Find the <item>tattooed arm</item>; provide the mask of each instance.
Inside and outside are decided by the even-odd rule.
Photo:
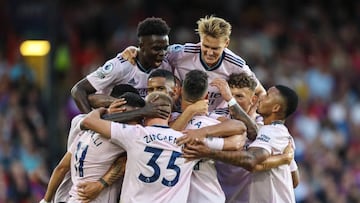
[[[234,165],[240,166],[252,172],[255,168],[256,164],[261,163],[270,156],[269,152],[262,148],[254,147],[249,148],[247,151],[240,150],[236,151],[229,151],[213,150],[207,147],[203,141],[197,140],[195,145],[187,145],[183,150],[184,154],[183,155],[184,158],[193,159],[206,157],[217,160]]]
[[[125,171],[126,157],[126,153],[123,153],[118,157],[106,173],[102,178],[102,181],[98,180],[99,181],[89,182],[91,181],[80,183],[77,185],[79,189],[78,190],[79,200],[83,201],[84,202],[88,202],[94,199],[100,194],[102,190],[111,185],[120,178],[124,176]]]
[[[244,111],[240,105],[236,103],[236,104],[233,105],[229,107],[230,112],[232,112],[232,116],[233,118],[241,121],[244,122],[244,123],[247,128],[247,137],[251,140],[255,140],[258,131],[258,127],[254,120],[250,118],[250,116]]]

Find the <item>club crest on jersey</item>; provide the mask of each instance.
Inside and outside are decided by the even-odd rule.
[[[106,77],[105,76],[109,74],[113,69],[113,65],[112,63],[108,63],[106,64],[102,67],[98,69],[96,73],[97,73],[98,77],[102,79]]]

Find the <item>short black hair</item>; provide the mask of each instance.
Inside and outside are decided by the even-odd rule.
[[[126,105],[133,107],[138,107],[140,108],[145,106],[145,100],[138,94],[131,92],[127,92],[123,94],[119,97],[122,98],[124,98],[126,102],[125,106]]]
[[[182,87],[183,91],[182,92],[184,99],[190,102],[195,102],[201,99],[202,97],[208,89],[208,76],[206,72],[199,70],[190,70],[185,76]]]
[[[164,20],[160,18],[154,17],[149,17],[139,23],[137,29],[137,37],[154,35],[163,36],[168,35],[170,31],[170,28]]]
[[[290,88],[286,86],[282,85],[276,85],[275,88],[278,89],[283,98],[284,98],[286,107],[285,114],[285,118],[286,118],[294,112],[296,111],[298,103],[298,96],[296,92]]]
[[[150,76],[149,74],[148,79],[156,77],[161,77],[166,79],[166,81],[170,81],[173,82],[173,86],[175,86],[176,85],[175,78],[174,74],[171,72],[167,70],[161,69],[157,69],[150,73]]]
[[[113,89],[110,95],[113,97],[118,98],[122,95],[127,92],[131,92],[139,95],[139,93],[137,89],[132,86],[128,84],[118,84],[120,85],[116,85]]]

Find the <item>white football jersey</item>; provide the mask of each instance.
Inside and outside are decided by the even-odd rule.
[[[86,76],[87,79],[90,83],[97,91],[97,93],[110,94],[114,86],[121,84],[127,84],[131,85],[137,89],[142,97],[145,98],[147,91],[147,83],[148,77],[151,71],[156,69],[148,70],[148,71],[141,67],[140,63],[133,65],[122,57],[119,53],[116,57],[109,60],[102,66],[95,71]],[[164,68],[169,65],[164,61],[160,67]]]
[[[295,203],[295,199],[291,171],[294,167],[294,159],[291,164],[292,169],[291,169],[289,165],[282,165],[271,169],[267,171],[257,172],[252,174],[252,179],[250,187],[249,202],[257,202],[261,203],[270,202],[278,202]],[[290,135],[286,126],[282,124],[274,123],[276,124],[271,124],[262,126],[259,130],[258,135],[255,141],[250,144],[249,148],[253,147],[257,147],[262,148],[266,150],[272,155],[281,154],[284,150],[288,144],[290,138],[294,144],[293,138]],[[265,191],[264,188],[268,188]]]
[[[56,192],[53,200],[55,203],[60,202],[67,202],[69,198],[69,192],[72,186],[70,171],[65,174],[65,175],[63,180],[59,186]],[[67,143],[67,149],[69,152],[71,145],[75,139],[76,136],[81,132],[80,125],[82,118],[84,118],[85,114],[79,114],[72,119],[69,133]]]
[[[220,203],[225,202],[225,195],[221,187],[217,177],[217,172],[215,166],[215,161],[207,159],[203,159],[198,161],[194,168],[191,180],[190,191],[188,203]],[[221,122],[211,117],[205,116],[194,116],[188,123],[185,129],[196,129],[220,123]]]
[[[82,182],[92,181],[96,181],[100,178],[106,173],[113,163],[121,153],[125,152],[125,150],[118,146],[110,142],[109,140],[102,137],[99,134],[89,130],[85,131],[82,131],[81,135],[72,145],[70,151],[72,153],[71,162],[71,176],[73,185],[70,191],[70,196],[69,202],[80,202],[78,200],[77,189],[78,191],[77,185]],[[120,193],[120,184],[113,184],[106,188],[101,192],[97,198],[92,201],[100,203],[103,202],[112,202],[114,203],[118,201],[118,197]]]
[[[259,82],[244,60],[230,50],[226,48],[223,53],[217,65],[210,67],[202,60],[201,55],[201,48],[200,43],[197,44],[187,43],[184,45],[179,45],[177,44],[169,46],[167,55],[164,61],[168,62],[173,69],[174,74],[179,77],[180,81],[184,80],[186,73],[192,70],[199,70],[206,71],[209,77],[209,83],[216,78],[221,78],[227,80],[232,73],[240,73],[245,72],[253,76],[255,80],[259,83]],[[222,96],[217,88],[209,85],[208,92],[209,107],[209,111],[213,110],[219,106],[223,100]],[[170,69],[167,65],[164,69]]]
[[[156,125],[144,127],[140,125],[130,125],[112,122],[111,127],[111,142],[118,144],[127,151],[127,161],[125,175],[122,189],[120,202],[129,203],[164,203],[186,203],[188,198],[192,169],[196,161],[187,161],[181,157],[182,152],[181,147],[176,145],[175,140],[183,135],[183,134],[166,126],[160,126]]]

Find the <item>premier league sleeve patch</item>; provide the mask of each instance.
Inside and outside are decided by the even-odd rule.
[[[183,50],[184,48],[184,46],[179,44],[175,44],[168,47],[168,49],[169,52],[178,52]]]
[[[106,77],[106,75],[107,75],[112,72],[113,68],[113,64],[111,63],[106,63],[105,65],[99,68],[96,72],[98,76],[98,77],[102,79]]]

